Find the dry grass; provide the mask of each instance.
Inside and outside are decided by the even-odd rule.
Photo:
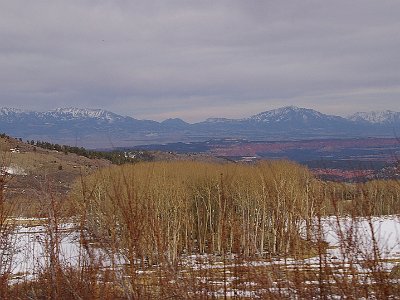
[[[180,254],[193,252],[217,254],[234,253],[246,256],[262,256],[290,252],[303,242],[299,235],[302,222],[313,217],[315,207],[307,193],[307,189],[312,180],[310,173],[304,168],[290,162],[273,162],[252,166],[228,164],[211,164],[188,162],[161,163],[146,163],[103,170],[88,178],[78,191],[77,204],[87,216],[85,227],[92,228],[93,233],[101,237],[109,235],[110,241],[118,243],[117,248],[134,249],[135,255],[143,256],[152,261],[174,261]],[[167,257],[153,257],[155,253],[161,253]]]
[[[400,195],[400,185],[393,181],[380,181],[357,185],[337,184],[318,181],[302,166],[285,161],[249,165],[188,162],[169,162],[143,163],[100,170],[80,180],[76,185],[69,201],[52,193],[51,185],[43,185],[39,210],[45,219],[38,221],[47,233],[45,268],[39,269],[34,280],[23,280],[11,285],[10,278],[2,276],[1,299],[234,299],[251,298],[274,299],[329,299],[334,296],[349,299],[386,299],[398,296],[399,284],[383,266],[387,261],[383,260],[374,234],[369,241],[370,251],[366,251],[357,236],[356,226],[340,227],[338,232],[340,259],[331,259],[322,231],[322,222],[329,214],[337,217],[332,219],[339,224],[343,215],[366,216],[373,232],[372,215],[397,212]],[[70,204],[68,213],[75,216],[81,254],[76,265],[68,266],[60,258],[61,224],[65,215],[65,204]]]
[[[42,149],[31,145],[26,144],[11,138],[0,138],[0,153],[7,160],[2,162],[2,166],[7,170],[18,171],[18,174],[10,174],[6,176],[7,182],[4,186],[3,192],[6,198],[5,205],[13,208],[14,216],[40,217],[43,211],[41,198],[45,190],[49,191],[59,198],[65,198],[67,194],[70,190],[74,181],[95,171],[100,168],[111,165],[109,161],[95,159],[93,160],[73,154],[65,154],[60,152]],[[66,211],[67,215],[73,213],[73,207],[70,207],[69,212]]]

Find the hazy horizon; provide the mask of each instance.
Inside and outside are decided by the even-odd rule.
[[[20,110],[26,112],[38,112],[42,113],[55,111],[58,109],[73,109],[92,110],[97,111],[95,110],[100,110],[109,112],[126,117],[131,117],[135,119],[142,120],[151,120],[155,121],[160,122],[170,119],[180,119],[188,123],[193,123],[200,122],[204,121],[208,119],[218,118],[227,119],[242,119],[240,118],[230,118],[223,116],[211,116],[204,119],[193,122],[191,122],[179,117],[170,117],[163,119],[141,119],[134,116],[129,115],[119,114],[111,110],[98,108],[89,108],[67,107],[58,107],[53,109],[47,110],[34,110],[22,109],[11,107],[0,107],[0,109],[15,109]],[[363,113],[382,112],[389,111],[396,112],[400,112],[400,111],[385,110],[379,111],[358,111],[350,112],[347,114],[342,115],[336,114],[332,114],[326,113],[322,111],[316,110],[317,111],[326,115],[330,115],[339,116],[346,118],[356,113]],[[288,105],[286,106],[273,108],[268,110],[275,110],[288,107],[296,107],[302,109],[310,109],[314,110],[314,109],[307,107],[301,107],[294,105]],[[245,118],[250,117],[266,111],[261,111],[242,117]]]
[[[0,69],[0,106],[31,110],[46,111],[59,107],[98,108],[140,119],[164,120],[168,118],[180,118],[188,122],[197,122],[212,117],[241,118],[280,107],[292,105],[314,109],[323,113],[344,116],[360,111],[399,110],[400,88],[400,46],[399,27],[400,2],[363,0],[325,2],[308,0],[299,2],[287,1],[180,1],[84,1],[27,1],[16,0],[0,2]]]

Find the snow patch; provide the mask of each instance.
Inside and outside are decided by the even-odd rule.
[[[380,111],[362,112],[358,112],[348,117],[348,119],[357,122],[366,122],[374,124],[384,124],[388,123],[399,122],[400,120],[400,112],[396,112],[389,110],[385,110],[387,111]]]
[[[1,173],[11,175],[20,175],[24,176],[28,174],[26,172],[22,167],[15,165],[9,165],[11,166],[4,167],[1,169]]]

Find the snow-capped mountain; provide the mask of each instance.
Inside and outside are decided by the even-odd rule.
[[[18,118],[20,118],[23,116],[28,115],[33,113],[31,112],[18,109],[10,108],[0,108],[0,120],[4,122],[5,121],[13,122],[14,121]]]
[[[118,120],[130,117],[123,117],[119,115],[105,110],[99,109],[92,109],[70,108],[59,108],[45,112],[37,112],[11,108],[0,108],[0,117],[3,121],[7,117],[19,117],[19,118],[28,116],[35,117],[41,119],[55,119],[60,121],[73,120],[79,120],[92,119],[108,121],[113,121]]]
[[[247,118],[239,119],[211,118],[199,123],[189,124],[180,119],[168,119],[162,122],[147,120],[139,120],[98,109],[61,108],[45,112],[37,112],[8,108],[0,108],[0,131],[13,136],[29,140],[41,140],[65,144],[76,144],[88,147],[98,147],[131,146],[141,144],[177,142],[203,141],[213,138],[238,138],[252,140],[270,140],[324,138],[371,137],[393,136],[393,132],[400,132],[400,113],[390,111],[367,113],[357,113],[348,118],[325,114],[311,109],[289,106],[271,110],[265,111]]]
[[[306,123],[318,121],[324,121],[322,122],[331,121],[343,121],[344,119],[340,117],[323,114],[317,111],[310,109],[305,108],[301,108],[294,106],[288,106],[280,108],[263,112],[250,117],[243,120],[269,124],[273,123],[294,122],[299,122]]]
[[[27,111],[25,111],[20,109],[10,108],[0,108],[0,115],[1,117],[9,115],[13,115],[23,113]]]
[[[400,121],[400,112],[395,112],[390,110],[386,110],[384,111],[360,112],[358,112],[348,117],[348,119],[353,121],[356,122],[361,122],[373,124],[388,124],[399,123]]]
[[[68,108],[57,108],[57,109],[43,113],[43,116],[49,116],[65,120],[80,119],[93,119],[110,121],[111,122],[124,117],[111,112],[99,109],[90,109]]]
[[[57,109],[45,112],[39,112],[29,111],[11,108],[0,108],[0,117],[2,121],[8,119],[12,121],[16,118],[23,119],[28,117],[35,118],[43,120],[47,120],[51,119],[61,121],[74,120],[97,119],[95,120],[114,121],[125,117],[123,117],[111,112],[99,109],[90,109],[68,108],[57,108]]]

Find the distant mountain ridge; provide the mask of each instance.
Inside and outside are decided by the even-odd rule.
[[[0,117],[2,118],[6,116],[23,117],[29,116],[34,117],[40,119],[52,118],[53,119],[58,118],[63,120],[84,119],[96,119],[109,120],[109,121],[122,118],[122,116],[105,110],[97,109],[90,109],[68,108],[59,108],[45,112],[40,112],[23,110],[11,108],[0,108]]]
[[[400,132],[400,113],[388,110],[381,112],[359,112],[346,118],[338,116],[324,114],[315,110],[293,106],[287,106],[281,108],[265,111],[246,118],[239,119],[211,118],[201,122],[190,124],[178,118],[158,122],[150,120],[140,120],[130,117],[99,109],[61,108],[45,112],[26,111],[12,108],[0,108],[0,132],[28,140],[44,140],[57,143],[80,145],[87,147],[104,147],[131,146],[140,144],[199,141],[217,138],[242,138],[250,140],[274,140],[293,139],[363,137],[393,137],[393,132]]]
[[[54,118],[75,119],[90,118],[103,120],[112,121],[123,118],[123,117],[114,113],[107,111],[99,109],[88,109],[68,108],[57,108],[57,109],[44,113],[44,115],[54,117]]]
[[[358,112],[348,117],[348,119],[357,122],[364,122],[374,124],[400,123],[400,112],[396,112],[389,110],[385,110],[387,111],[382,111],[362,112]]]
[[[294,106],[289,106],[276,109],[262,112],[244,120],[250,120],[258,122],[268,123],[277,122],[291,121],[295,119],[300,119],[306,122],[313,119],[320,120],[326,119],[330,120],[343,119],[340,117],[323,114],[317,111],[310,109],[305,108],[301,108]]]

